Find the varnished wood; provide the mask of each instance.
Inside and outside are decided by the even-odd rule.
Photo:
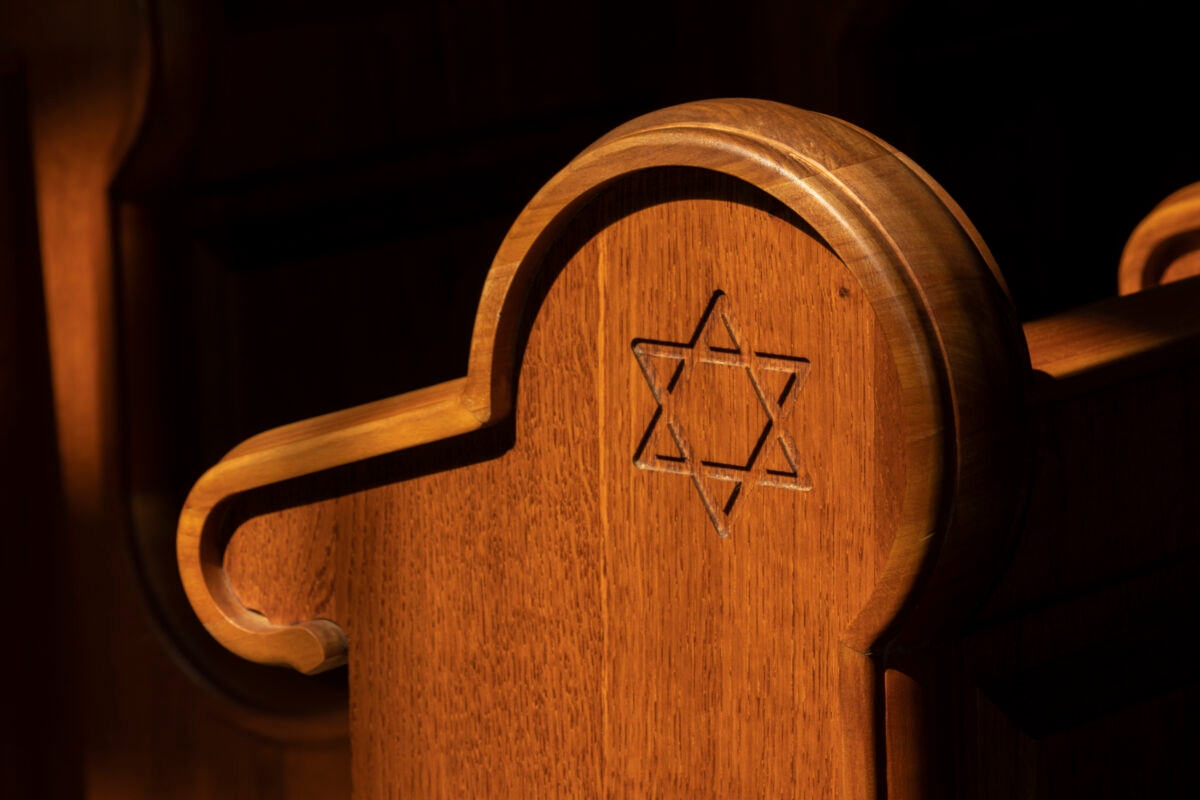
[[[819,792],[833,783],[852,796],[872,795],[885,768],[880,756],[882,676],[874,656],[893,642],[923,642],[960,617],[1006,542],[1021,478],[1024,340],[979,237],[930,179],[876,140],[833,120],[765,103],[725,101],[674,108],[619,129],[584,153],[535,197],[500,248],[481,301],[469,371],[464,383],[446,386],[425,434],[389,434],[343,448],[344,416],[324,419],[319,448],[307,442],[303,423],[240,447],[197,486],[181,524],[181,565],[195,604],[222,641],[260,659],[318,667],[340,657],[340,637],[318,642],[309,656],[276,641],[337,622],[354,643],[351,664],[355,770],[363,797],[400,785],[429,792],[501,795],[545,785],[654,794],[717,785],[732,793]],[[728,315],[724,345],[683,368],[718,404],[722,426],[696,428],[670,457],[694,446],[736,452],[766,415],[783,413],[720,373],[721,350],[759,353],[773,365],[809,363],[788,430],[803,463],[792,467],[793,491],[747,482],[728,515],[711,513],[720,468],[690,479],[638,454],[654,440],[655,398],[667,386],[646,360],[705,345],[705,311]],[[311,506],[305,513],[249,519],[223,558],[217,543],[230,534],[209,511],[237,492],[506,419],[521,365],[513,448],[500,458],[465,439],[449,470]],[[290,593],[270,578],[268,551],[315,533],[318,551],[336,553],[332,580],[305,557],[288,574],[310,589]],[[267,474],[233,466],[246,457],[266,466],[277,443],[301,456]],[[687,166],[725,173],[716,184],[681,173],[640,171]],[[681,389],[678,413],[694,416],[707,406]],[[763,679],[787,673],[776,700],[763,701]],[[221,595],[225,563],[239,596]],[[373,408],[407,414],[411,399]],[[561,272],[543,302],[538,288]]]
[[[666,323],[663,338],[687,341],[709,301],[702,287],[714,282],[742,301],[743,333],[758,332],[757,348],[776,353],[787,340],[805,340],[787,327],[805,324],[782,308],[772,315],[761,299],[797,289],[766,280],[780,252],[803,253],[811,272],[790,277],[825,286],[811,291],[829,308],[804,329],[861,325],[862,299],[840,297],[833,255],[776,219],[771,248],[745,254],[764,262],[762,273],[745,274],[740,262],[721,264],[720,255],[773,218],[760,211],[728,231],[736,205],[676,202],[623,219],[572,257],[545,303],[524,354],[515,451],[496,461],[379,490],[349,506],[332,500],[314,511],[347,527],[338,543],[357,566],[349,585],[382,579],[367,560],[414,588],[436,577],[434,595],[352,593],[347,616],[353,620],[354,674],[371,685],[411,685],[424,700],[391,717],[364,721],[358,776],[380,794],[386,786],[504,795],[522,785],[562,785],[564,795],[586,793],[595,780],[636,794],[687,793],[715,784],[733,795],[761,790],[787,794],[841,780],[837,768],[838,721],[819,705],[800,702],[802,696],[838,693],[815,665],[839,658],[835,631],[846,622],[823,617],[860,599],[826,608],[805,599],[814,590],[802,576],[832,569],[841,548],[788,531],[790,517],[810,518],[799,530],[847,526],[864,537],[896,501],[884,495],[859,521],[849,509],[805,512],[805,495],[748,486],[731,519],[730,544],[723,542],[688,477],[631,468],[632,451],[654,414],[655,402],[629,346],[635,329]],[[818,475],[843,474],[877,433],[828,430],[817,439],[801,425],[829,404],[835,375],[827,372],[802,388],[795,426],[799,452],[830,452],[827,436],[844,442],[843,464],[806,456],[805,468]],[[663,316],[658,275],[638,276],[650,264],[605,254],[628,253],[654,229],[680,226],[694,233],[663,260],[692,267],[670,270],[692,318]],[[601,269],[642,299],[638,309],[615,312],[628,321],[597,334],[601,310],[596,277]],[[743,446],[756,421],[691,430],[692,445],[712,451]],[[756,405],[749,382],[739,387],[694,367],[689,380],[696,389],[740,391],[730,409],[711,409],[723,421]],[[479,765],[526,752],[502,776],[439,763],[461,751],[463,736],[480,737]],[[505,677],[506,649],[577,653],[570,661],[534,659],[540,676]],[[595,736],[603,740],[611,774],[557,773],[592,763]],[[797,612],[810,618],[809,624],[765,650],[755,642],[775,628],[786,629]],[[570,459],[550,457],[533,432],[543,428],[557,430]],[[402,531],[373,509],[419,506]],[[695,648],[712,626],[732,649],[708,655]],[[492,699],[458,698],[454,682],[487,684]],[[411,719],[460,719],[442,731],[411,730]],[[667,772],[633,765],[642,757],[679,765]],[[497,731],[470,732],[473,718],[496,719]],[[770,754],[780,748],[809,754],[798,763]],[[865,475],[850,491],[859,499],[873,494]],[[389,693],[370,702],[391,707],[409,693]],[[600,354],[607,376],[581,367]],[[748,725],[736,709],[748,703],[759,707]],[[861,564],[863,570],[880,570],[885,551]],[[385,622],[415,603],[401,628]],[[609,403],[605,435],[595,438],[602,408]],[[525,735],[499,722],[529,719]],[[622,397],[639,387],[641,396],[627,412]],[[813,343],[816,352],[829,349],[832,330]],[[553,733],[567,720],[571,746]],[[886,543],[860,541],[854,549],[886,549]],[[470,545],[474,531],[488,531],[486,544]],[[745,771],[764,756],[775,767]],[[716,224],[727,230],[709,245],[706,240]],[[429,505],[438,496],[459,498],[461,503]],[[685,740],[673,732],[679,724],[695,729]],[[421,665],[430,657],[446,664],[441,671]],[[492,625],[509,632],[490,644]],[[383,742],[407,742],[371,756]],[[869,362],[873,348],[870,340],[858,343]],[[740,598],[759,597],[757,614]],[[482,622],[481,639],[453,631],[472,631]],[[480,604],[487,604],[486,619],[475,620]],[[420,642],[449,635],[446,645]],[[712,264],[695,263],[708,250]],[[646,497],[630,510],[628,497]],[[463,508],[479,509],[462,522]]]
[[[1175,192],[1158,204],[1135,229],[1128,240],[1122,253],[1118,276],[1119,291],[1121,295],[1128,295],[1153,286],[1177,281],[1200,274],[1200,257],[1197,252],[1200,241],[1200,184],[1193,184]]]
[[[196,606],[222,642],[259,659],[318,669],[343,657],[351,641],[352,739],[358,795],[505,796],[552,787],[555,795],[690,796],[820,796],[836,786],[845,797],[1055,796],[1079,747],[1106,747],[1106,713],[1149,722],[1165,713],[1138,694],[1069,686],[1074,669],[1141,678],[1151,692],[1185,692],[1194,671],[1166,651],[1170,628],[1105,624],[1114,613],[1148,614],[1173,602],[1193,573],[1194,503],[1178,494],[1195,481],[1188,458],[1198,440],[1185,412],[1200,351],[1196,281],[1177,282],[1018,327],[994,262],[964,214],[928,176],[878,139],[829,119],[746,100],[671,108],[618,129],[584,153],[537,194],[501,246],[481,300],[468,375],[459,381],[269,432],[243,444],[198,484],[181,524],[181,564]],[[1112,440],[1112,422],[1134,409],[1137,419]],[[1153,519],[1154,538],[1124,533]],[[1116,471],[1147,460],[1134,481]],[[1110,654],[1090,667],[1089,651]]]
[[[221,503],[235,494],[310,473],[475,430],[481,423],[461,404],[462,381],[456,381],[278,429],[247,440],[201,478],[189,496],[179,522],[179,561],[185,589],[202,622],[219,641],[234,652],[256,662],[285,664],[308,674],[344,664],[346,652],[345,636],[335,623],[322,619],[307,620],[296,625],[275,625],[246,607],[231,593],[216,542],[220,517],[212,515]]]
[[[397,786],[422,795],[508,796],[551,785],[559,795],[692,796],[819,796],[836,786],[845,797],[1059,796],[1079,753],[1112,746],[1111,716],[1149,726],[1167,713],[1139,691],[1187,697],[1194,670],[1169,652],[1170,622],[1147,628],[1138,619],[1176,603],[1193,572],[1194,502],[1184,499],[1197,437],[1185,414],[1200,344],[1195,281],[1179,282],[1017,327],[995,264],[962,211],[916,166],[866,133],[768,105],[729,101],[670,110],[621,128],[583,154],[532,201],[500,249],[481,302],[469,375],[441,388],[435,415],[471,413],[458,440],[411,437],[420,448],[385,457],[386,440],[353,452],[375,457],[357,469],[335,443],[362,418],[377,424],[418,401],[406,397],[266,434],[236,450],[231,458],[323,451],[333,472],[279,471],[290,482],[246,495],[228,484],[229,530],[213,522],[213,542],[233,534],[220,563],[236,597],[281,630],[325,617],[351,640],[353,770],[361,797],[385,796]],[[749,462],[738,461],[767,420],[774,424]],[[1147,783],[1168,791],[1185,771],[1172,770]],[[1106,679],[1144,688],[1096,693]],[[1127,759],[1133,775],[1152,757],[1147,752]],[[1125,534],[1152,519],[1153,538]],[[1022,436],[1025,409],[1033,413],[1032,439]],[[1136,415],[1113,439],[1112,420]],[[1023,514],[1014,551],[1009,524]]]
[[[1153,287],[1133,295],[1088,305],[1024,326],[1035,373],[1035,390],[1031,401],[1037,405],[1134,379],[1195,359],[1200,353],[1200,314],[1195,313],[1200,301],[1200,280],[1188,280],[1168,287]]]
[[[1085,255],[1118,245],[1120,207],[1145,203],[1135,185],[1165,171],[1193,172],[1172,144],[1187,137],[1166,81],[1138,82],[1137,73],[1154,74],[1154,58],[1127,57],[1095,86],[1138,86],[1125,96],[1153,112],[1119,114],[1099,126],[1117,134],[1123,152],[1154,153],[1138,169],[1092,170],[1104,137],[1078,137],[1073,126],[1097,104],[1044,102],[1064,94],[1045,59],[1085,64],[1079,41],[1106,55],[1139,38],[1156,54],[1188,51],[1163,44],[1170,31],[1135,37],[1139,13],[1120,15],[1116,49],[1104,35],[1061,36],[1080,20],[1041,14],[982,26],[961,8],[930,26],[913,4],[875,3],[848,9],[777,3],[707,17],[648,7],[633,15],[575,7],[553,20],[569,35],[553,36],[537,13],[498,6],[468,20],[444,6],[249,2],[206,4],[227,28],[214,38],[179,11],[194,3],[64,3],[8,4],[0,13],[0,50],[25,37],[50,44],[18,51],[40,72],[38,109],[83,132],[105,127],[96,111],[126,75],[105,65],[158,50],[167,66],[139,85],[149,97],[145,125],[130,117],[121,142],[137,139],[137,154],[81,216],[99,222],[65,236],[58,220],[46,228],[51,240],[80,243],[79,278],[117,287],[97,326],[85,313],[58,341],[97,342],[105,389],[98,405],[113,413],[88,416],[73,432],[100,433],[107,456],[81,485],[103,499],[62,549],[43,540],[73,610],[63,617],[81,683],[51,677],[46,650],[18,634],[38,660],[25,666],[45,685],[67,687],[55,699],[85,705],[87,793],[108,796],[270,796],[338,790],[312,778],[307,765],[337,766],[311,749],[284,757],[237,726],[272,684],[295,710],[305,709],[314,680],[228,658],[200,664],[183,648],[172,606],[192,617],[180,583],[173,606],[157,590],[178,581],[169,539],[188,485],[226,449],[253,431],[459,375],[470,325],[463,317],[439,319],[446,291],[470,296],[505,225],[538,184],[614,117],[668,98],[746,89],[842,112],[897,135],[957,188],[1006,257],[1027,316],[1057,285],[1081,296],[1108,277],[1107,261]],[[301,505],[329,495],[317,479],[249,492],[230,503],[229,531],[248,514],[301,517],[304,509],[277,510],[282,495]],[[274,576],[280,587],[321,560],[346,554],[299,535]],[[335,590],[320,583],[293,584],[295,617],[342,617]],[[144,11],[181,46],[131,47],[121,31]],[[80,178],[122,157],[98,147],[78,159],[52,150]],[[1118,431],[1127,399],[1095,411],[1094,437],[1104,440]],[[56,630],[49,583],[20,597],[43,596],[28,624]],[[199,138],[171,156],[158,132],[189,127],[200,119]],[[141,301],[170,324],[134,325],[127,300],[141,292]],[[229,576],[239,589],[271,578],[270,551],[262,550],[257,573]],[[154,342],[165,359],[134,380],[130,364]],[[1001,91],[958,92],[962,81],[987,88],[977,66],[992,62]],[[179,94],[174,71],[205,78],[204,92]],[[261,736],[306,736],[290,715]],[[420,248],[378,247],[372,236],[423,239]],[[494,214],[476,233],[460,223],[463,214]],[[159,586],[139,586],[139,578],[158,560]],[[954,55],[955,70],[927,71],[940,55]],[[366,297],[350,311],[340,304],[357,289]],[[211,53],[212,72],[196,64],[195,50]],[[225,557],[230,570],[239,562],[236,536]],[[931,104],[939,83],[957,96]],[[1153,382],[1146,391],[1173,391],[1171,382]],[[69,770],[69,746],[53,751]],[[361,472],[390,472],[374,459]],[[946,36],[956,17],[971,26]],[[1104,781],[1086,776],[1093,798]],[[151,394],[131,399],[149,377]],[[362,265],[375,270],[365,291]],[[133,492],[133,532],[125,517]],[[1029,91],[1004,92],[1013,79]],[[1084,551],[1088,532],[1072,529]],[[69,387],[86,397],[87,380]]]
[[[948,253],[958,247],[986,266],[988,259],[975,248],[973,231],[962,229],[961,212],[945,207],[927,176],[918,175],[873,139],[834,121],[814,115],[792,118],[797,112],[768,104],[743,101],[720,104],[695,104],[632,123],[598,142],[545,188],[521,215],[498,255],[482,297],[463,403],[484,422],[504,416],[510,402],[513,351],[524,290],[538,264],[538,248],[544,248],[563,214],[613,177],[656,165],[687,163],[715,168],[765,188],[802,214],[865,279],[869,289],[887,298],[888,324],[901,327],[893,335],[923,338],[917,302],[929,302],[937,314],[939,335],[956,343],[936,357],[950,359],[952,378],[975,385],[966,375],[992,363],[1011,376],[1021,374],[1022,346],[998,285],[964,273],[964,287],[979,293],[979,302],[965,302],[967,296],[910,298],[897,282],[910,269],[903,260],[906,247],[915,251],[941,236]],[[1003,388],[984,394],[982,402],[957,408],[963,428],[988,438],[1010,440],[980,421],[1011,415],[1015,403],[1002,401],[1019,381],[1005,378]],[[877,599],[882,617],[890,617],[904,593],[899,587],[919,575],[922,547],[910,552],[902,546],[903,563],[896,578],[884,582],[892,589]],[[903,373],[911,391],[928,392],[925,408],[905,407],[908,414],[930,414],[929,402],[941,393],[928,383],[935,380],[929,366],[915,365]],[[885,217],[883,231],[873,232],[870,217],[854,222],[861,196],[875,192],[889,199],[868,213]],[[808,126],[819,138],[806,163],[793,161],[790,141]],[[865,649],[884,623],[863,618],[864,633],[855,635],[855,645]],[[887,180],[908,187],[914,205],[902,209],[890,195],[899,190]],[[935,282],[938,269],[970,271],[948,256],[923,278]],[[355,459],[348,454],[343,461],[326,460],[310,468],[294,467],[296,475]],[[915,430],[936,429],[939,423],[930,418],[908,425]],[[752,157],[773,148],[775,160],[761,164]],[[835,201],[849,204],[831,216],[824,204]],[[823,170],[828,176],[824,184],[804,180]],[[846,180],[855,182],[854,194],[843,194]],[[894,258],[891,276],[880,262]],[[914,528],[937,527],[928,517]],[[986,313],[969,321],[968,308]],[[185,575],[196,571],[195,565],[184,565]],[[877,240],[886,231],[893,243]],[[963,474],[974,481],[972,469]]]

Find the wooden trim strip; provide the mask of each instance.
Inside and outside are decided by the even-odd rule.
[[[1200,276],[1080,307],[1024,326],[1035,376],[1031,402],[1034,406],[1053,403],[1200,358]]]
[[[340,627],[331,620],[313,620],[294,625],[275,625],[261,615],[246,608],[234,594],[225,575],[218,545],[222,523],[221,507],[234,495],[267,485],[476,430],[483,425],[463,404],[464,378],[274,429],[245,441],[201,477],[187,498],[180,518],[177,541],[179,568],[187,596],[207,630],[229,650],[258,663],[286,665],[305,673],[316,673],[345,663],[348,643]]]

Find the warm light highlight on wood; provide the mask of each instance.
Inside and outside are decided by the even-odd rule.
[[[764,102],[736,100],[684,105],[633,121],[600,140],[548,183],[520,216],[499,250],[480,301],[468,372],[461,381],[266,433],[238,447],[196,486],[180,524],[180,562],[190,597],[214,636],[247,658],[313,671],[340,661],[350,640],[355,783],[361,796],[382,796],[398,787],[434,794],[579,793],[817,795],[841,785],[848,797],[874,795],[882,772],[883,676],[878,654],[903,643],[920,644],[962,619],[1000,562],[1023,485],[1023,406],[1028,364],[1023,337],[990,257],[964,215],[930,178],[878,140],[834,119]],[[282,514],[250,515],[234,533],[214,511],[249,490],[475,430],[497,427],[426,451],[428,467],[400,455],[388,462],[399,477],[378,487],[333,489]],[[272,553],[315,535],[332,566],[301,559],[286,572],[305,586],[302,596],[271,578]],[[888,714],[908,714],[898,693]]]
[[[1122,253],[1118,276],[1120,295],[1128,295],[1156,285],[1170,283],[1200,274],[1200,182],[1178,190],[1159,203],[1135,229],[1128,240]]]
[[[231,592],[215,542],[221,517],[212,513],[223,501],[238,493],[389,452],[460,434],[480,427],[477,419],[461,407],[461,381],[455,381],[277,429],[245,441],[199,480],[189,496],[180,518],[178,545],[180,568],[188,596],[206,628],[229,649],[256,662],[287,665],[310,674],[344,663],[347,649],[344,634],[332,620],[315,619],[292,626],[275,625],[246,607]]]

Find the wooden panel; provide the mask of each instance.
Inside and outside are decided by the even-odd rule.
[[[993,595],[984,617],[1008,614],[1019,608],[1034,608],[1055,598],[1071,596],[1194,556],[1200,547],[1200,508],[1193,490],[1200,478],[1196,452],[1200,431],[1192,410],[1200,398],[1200,372],[1195,365],[1157,374],[1047,406],[1037,418],[1041,446],[1022,536],[1004,579]]]
[[[399,785],[430,793],[512,794],[538,785],[622,794],[816,793],[834,786],[851,796],[918,794],[926,775],[938,775],[918,720],[922,694],[884,687],[881,665],[959,624],[997,567],[1021,485],[1023,341],[991,260],[966,217],[927,175],[880,141],[838,121],[767,103],[728,101],[680,106],[627,124],[588,149],[535,196],[499,249],[480,306],[466,378],[281,428],[246,441],[196,483],[179,524],[179,560],[189,598],[214,637],[246,658],[316,671],[350,657],[356,785],[369,798]],[[914,741],[905,758],[882,761],[885,698],[888,735]]]
[[[841,732],[836,714],[838,637],[873,585],[895,526],[905,461],[887,427],[896,414],[895,375],[860,287],[831,252],[785,209],[746,189],[726,190],[740,201],[672,198],[679,190],[646,177],[613,192],[575,223],[575,234],[547,261],[564,269],[548,294],[525,349],[512,451],[484,463],[257,519],[242,526],[227,554],[238,592],[277,621],[318,613],[294,609],[295,583],[278,582],[276,594],[251,578],[249,562],[278,563],[280,529],[299,539],[336,526],[339,576],[347,601],[339,618],[351,638],[355,775],[362,797],[383,796],[398,787],[433,796],[509,796],[553,785],[558,795],[807,795],[841,783]],[[666,435],[672,423],[685,435],[697,476],[637,467],[637,452],[677,458]],[[752,367],[769,402],[761,402],[744,366],[712,363],[732,349],[758,354]],[[644,374],[633,346],[650,341],[677,348],[682,360],[661,356]],[[778,486],[787,470],[804,474],[812,491]],[[781,455],[780,432],[798,457],[797,471]],[[720,472],[743,478],[727,515],[728,494],[739,482],[711,478]],[[660,413],[647,375],[652,375],[665,401]],[[699,487],[727,526],[723,537]],[[666,391],[676,364],[685,364],[673,389]],[[750,469],[711,466],[721,458]]]

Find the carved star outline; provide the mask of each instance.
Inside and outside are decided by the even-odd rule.
[[[658,406],[633,456],[635,465],[642,469],[690,476],[720,537],[728,537],[730,517],[745,484],[802,491],[812,490],[810,475],[801,468],[795,444],[781,425],[793,409],[810,368],[809,359],[755,351],[749,348],[730,312],[729,298],[720,290],[713,294],[692,337],[686,344],[635,338],[631,347]],[[692,446],[674,400],[694,368],[701,363],[743,369],[768,420],[744,465],[719,463],[701,458]],[[664,425],[679,455],[663,455],[650,445],[663,438],[654,434]],[[787,373],[786,384],[777,396],[768,392],[768,384],[762,379],[765,372]],[[766,451],[777,446],[788,469],[767,469]],[[718,489],[723,482],[735,484],[725,501],[720,503]]]

